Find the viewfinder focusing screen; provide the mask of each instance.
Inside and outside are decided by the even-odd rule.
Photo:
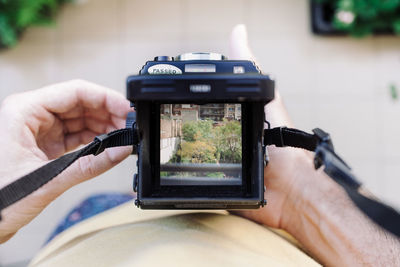
[[[242,137],[241,104],[229,103],[215,103],[202,105],[194,104],[160,104],[160,186],[221,185],[242,185]]]

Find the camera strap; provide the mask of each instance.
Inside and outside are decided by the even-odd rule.
[[[358,208],[379,226],[400,237],[400,214],[394,209],[375,199],[370,198],[361,192],[361,184],[351,172],[350,168],[335,152],[329,135],[320,129],[313,129],[314,135],[295,129],[283,127],[272,128],[264,129],[264,146],[274,145],[277,147],[295,147],[304,149],[315,152],[314,165],[317,170],[324,165],[324,172],[344,188],[348,195]],[[97,136],[91,143],[80,149],[62,156],[33,171],[1,189],[0,190],[0,211],[16,202],[35,191],[58,175],[79,158],[89,155],[97,155],[103,152],[106,148],[138,144],[139,139],[136,131],[134,127],[123,128],[109,133]]]
[[[116,130],[107,134],[103,134],[95,137],[93,141],[84,147],[80,149],[62,156],[50,162],[17,180],[1,189],[0,190],[0,211],[16,202],[35,191],[58,175],[78,159],[85,156],[90,155],[96,156],[101,153],[107,148],[121,146],[126,146],[136,144],[138,143],[138,137],[135,128],[126,128],[122,129]]]
[[[314,167],[317,169],[324,165],[324,172],[335,181],[342,186],[350,198],[359,209],[373,221],[378,225],[397,236],[400,237],[400,215],[396,210],[374,198],[374,200],[362,192],[361,184],[352,173],[350,167],[336,154],[331,140],[329,134],[318,128],[314,129],[312,134],[307,133],[299,130],[285,127],[279,127],[270,129],[270,128],[264,130],[264,146],[274,145],[277,147],[296,147],[315,152],[314,161]]]

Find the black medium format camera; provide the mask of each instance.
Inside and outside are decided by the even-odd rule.
[[[176,57],[160,56],[145,64],[138,75],[129,76],[127,80],[127,96],[135,110],[128,116],[127,127],[134,127],[139,137],[138,144],[133,147],[138,156],[137,167],[139,172],[134,175],[134,189],[137,193],[136,205],[143,209],[253,209],[265,205],[264,192],[264,172],[266,148],[263,144],[263,133],[265,117],[264,106],[274,98],[274,81],[267,75],[263,75],[253,62],[242,60],[227,60],[224,56],[214,53],[187,53]]]

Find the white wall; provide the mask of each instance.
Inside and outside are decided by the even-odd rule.
[[[161,164],[166,163],[170,160],[177,148],[179,144],[179,137],[174,137],[176,138],[169,138],[161,139],[160,142],[160,162]]]

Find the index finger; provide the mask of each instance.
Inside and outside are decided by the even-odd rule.
[[[42,88],[35,91],[31,91],[31,100],[39,104],[51,113],[64,113],[78,106],[81,106],[85,108],[96,109],[104,109],[113,115],[124,119],[129,111],[129,101],[121,94],[111,89],[89,82],[82,80],[71,80],[71,81],[59,83]]]

